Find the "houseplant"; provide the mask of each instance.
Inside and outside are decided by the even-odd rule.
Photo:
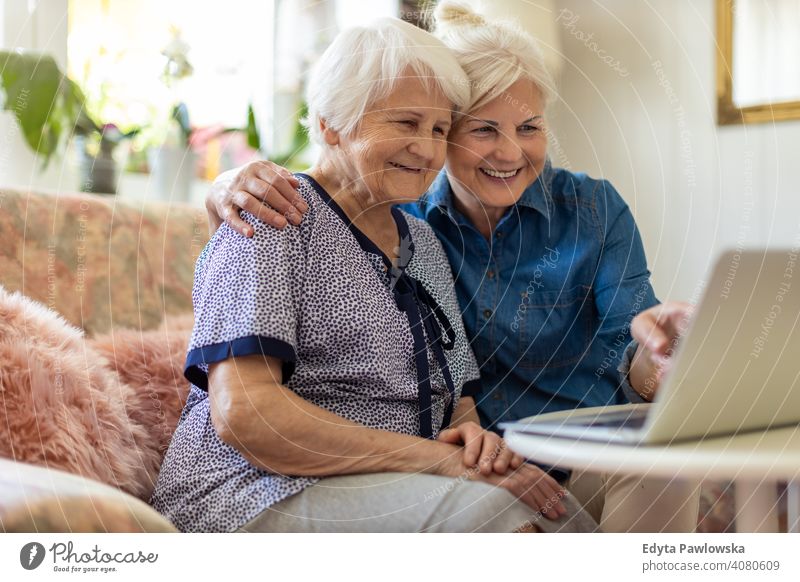
[[[190,196],[191,184],[194,174],[196,160],[191,148],[192,129],[187,105],[180,97],[179,88],[184,80],[192,75],[194,69],[188,58],[190,47],[182,38],[179,28],[171,27],[172,38],[160,52],[165,58],[161,80],[165,86],[173,95],[174,100],[169,115],[164,117],[162,122],[153,124],[150,140],[155,144],[148,150],[148,163],[150,167],[151,178],[157,197],[167,200],[187,201]]]
[[[86,192],[115,194],[118,175],[118,164],[114,156],[114,151],[121,142],[132,137],[138,133],[138,128],[124,133],[114,124],[106,124],[87,134],[79,134],[75,139],[77,145],[80,162],[80,189]]]
[[[81,151],[81,188],[86,191],[112,193],[116,192],[116,164],[111,154],[120,142],[137,134],[138,128],[123,133],[114,124],[99,124],[86,112],[86,98],[79,86],[62,72],[53,58],[49,55],[31,52],[18,52],[0,51],[0,84],[3,109],[11,112],[19,126],[26,143],[42,159],[42,169],[46,169],[53,156],[63,149],[71,137],[76,137]]]
[[[0,79],[2,87],[3,109],[12,112],[20,128],[25,141],[42,160],[43,168],[48,165],[52,157],[63,145],[71,134],[86,134],[100,130],[84,111],[85,98],[80,88],[60,71],[54,59],[49,55],[33,53],[0,51]]]

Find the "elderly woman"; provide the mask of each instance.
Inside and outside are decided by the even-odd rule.
[[[323,149],[318,163],[296,180],[308,213],[301,227],[276,231],[249,214],[253,238],[242,238],[227,226],[217,230],[198,260],[193,295],[196,322],[190,342],[185,373],[193,387],[160,473],[151,503],[183,531],[525,531],[594,528],[594,522],[579,510],[568,511],[563,489],[549,476],[510,453],[499,438],[467,420],[460,396],[480,375],[464,333],[447,258],[429,225],[393,207],[395,203],[421,197],[443,164],[452,111],[467,104],[469,82],[450,51],[429,34],[397,19],[384,19],[372,27],[343,31],[322,57],[311,78],[308,93],[312,137]],[[491,466],[476,466],[479,456]]]
[[[628,207],[610,183],[551,167],[547,155],[546,106],[552,95],[552,84],[534,39],[509,23],[488,21],[459,3],[439,2],[435,15],[436,34],[451,48],[470,79],[472,94],[465,115],[458,115],[449,136],[446,166],[422,201],[403,207],[430,225],[442,243],[456,277],[456,291],[467,332],[481,368],[481,384],[462,390],[462,407],[489,429],[501,422],[546,412],[651,399],[660,378],[653,362],[663,358],[663,343],[648,346],[660,354],[654,358],[643,345],[627,374],[637,343],[628,348],[632,317],[656,304],[640,237]],[[698,495],[694,484],[622,475],[583,473],[561,474],[561,479],[606,531],[692,531],[697,523]],[[234,205],[256,211],[277,228],[300,221],[303,203],[294,204],[293,181],[284,170],[265,163],[256,163],[221,178],[206,200],[212,224],[219,224],[221,214],[243,235],[250,227],[233,212]],[[637,326],[649,334],[658,326],[649,313],[648,325]],[[249,194],[263,200],[282,214],[269,211]],[[467,411],[466,401],[476,402],[476,409]],[[625,352],[622,374],[617,370]]]

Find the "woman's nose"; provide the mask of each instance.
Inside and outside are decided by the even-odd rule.
[[[425,160],[431,160],[435,155],[436,148],[438,145],[431,139],[419,138],[414,140],[409,144],[408,149],[411,154]]]
[[[494,153],[495,157],[498,161],[505,161],[514,162],[519,160],[522,154],[522,149],[513,136],[505,135],[501,134]]]

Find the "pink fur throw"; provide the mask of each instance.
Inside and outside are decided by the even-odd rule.
[[[151,332],[123,331],[89,341],[81,331],[44,306],[17,293],[10,294],[0,287],[0,456],[59,469],[100,481],[147,500],[151,494],[163,456],[188,391],[188,384],[180,375],[189,332],[164,329]]]
[[[119,330],[90,340],[90,345],[107,359],[107,366],[116,372],[123,383],[136,388],[134,404],[128,411],[129,417],[147,429],[153,441],[151,445],[159,451],[159,466],[168,447],[188,395],[189,384],[183,375],[183,370],[189,338],[193,325],[193,315],[167,317],[159,330],[149,331]]]

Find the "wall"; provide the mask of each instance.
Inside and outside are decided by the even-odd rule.
[[[62,70],[66,70],[67,50],[67,0],[42,0],[38,2],[29,2],[25,0],[0,0],[0,48],[6,50],[18,48],[46,52],[53,56]],[[74,190],[77,183],[77,173],[71,156],[54,156],[46,172],[41,172],[41,163],[22,138],[11,113],[0,110],[0,185],[37,188]]]
[[[551,11],[562,40],[548,43],[564,54],[559,81],[562,101],[553,106],[549,116],[558,140],[550,150],[555,162],[611,180],[632,207],[642,232],[658,295],[662,298],[692,298],[715,253],[727,246],[764,244],[791,245],[800,231],[800,187],[793,171],[800,164],[800,122],[720,128],[715,125],[714,46],[714,0],[554,0],[552,4],[525,0],[499,0],[495,12],[517,3],[520,13]],[[24,46],[52,52],[63,67],[66,60],[66,0],[39,1],[32,15],[28,15],[28,0],[0,0],[0,47]],[[36,159],[21,139],[8,113],[0,113],[0,183],[72,190],[77,182],[69,158],[54,160],[44,176],[35,171]]]
[[[557,140],[550,149],[556,163],[611,180],[632,208],[642,233],[658,297],[690,299],[696,295],[716,253],[724,247],[763,245],[790,245],[800,236],[800,186],[794,172],[800,161],[800,122],[728,127],[715,126],[714,0],[602,0],[557,0],[555,17],[560,30],[564,64],[559,80],[562,101],[553,106],[549,117]]]

